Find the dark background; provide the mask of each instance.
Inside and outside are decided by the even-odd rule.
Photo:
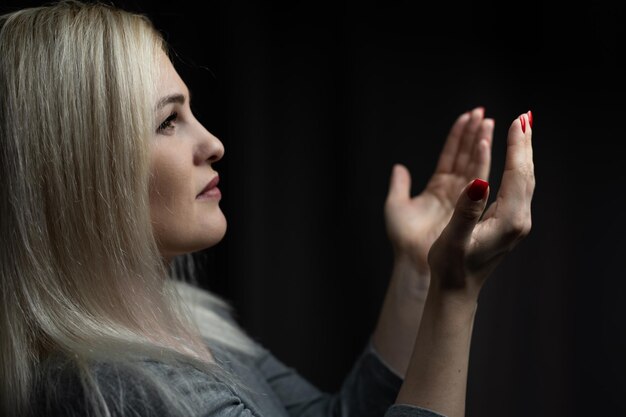
[[[407,164],[413,176],[413,194],[420,192],[433,170],[448,129],[459,114],[481,104],[496,121],[491,182],[494,197],[502,172],[507,127],[517,115],[531,109],[534,116],[533,137],[537,185],[533,202],[533,231],[494,273],[483,289],[474,329],[468,389],[467,416],[561,416],[626,415],[626,316],[624,182],[625,102],[624,7],[598,2],[552,10],[538,2],[498,5],[438,2],[388,1],[289,2],[195,1],[162,2],[119,0],[116,5],[149,15],[178,55],[175,66],[193,93],[193,109],[200,121],[225,144],[225,157],[214,166],[220,174],[221,206],[229,222],[223,242],[203,252],[206,271],[200,279],[203,285],[234,303],[240,324],[277,356],[323,390],[337,391],[375,326],[391,272],[392,254],[384,229],[383,208],[393,162]],[[2,2],[0,12],[44,2]]]

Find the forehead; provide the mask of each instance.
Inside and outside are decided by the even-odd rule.
[[[160,73],[160,77],[158,85],[158,91],[162,97],[162,95],[177,93],[181,93],[188,96],[188,91],[184,82],[175,69],[172,63],[165,53],[161,52],[159,57]]]

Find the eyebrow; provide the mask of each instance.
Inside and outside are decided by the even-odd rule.
[[[157,106],[157,110],[158,110],[171,103],[184,104],[186,100],[186,96],[184,94],[176,93],[174,94],[168,95],[161,98],[158,102]],[[189,91],[189,101],[191,101],[191,91]]]

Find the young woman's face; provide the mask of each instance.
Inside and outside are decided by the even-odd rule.
[[[152,223],[161,254],[169,262],[176,255],[197,251],[212,246],[222,239],[226,230],[226,220],[219,206],[220,196],[214,189],[213,196],[198,196],[211,180],[218,176],[211,164],[221,159],[224,154],[223,144],[197,121],[191,111],[189,103],[189,91],[164,52],[161,58],[162,75],[158,87],[160,104],[156,103],[158,125],[155,129],[151,152],[150,206]]]

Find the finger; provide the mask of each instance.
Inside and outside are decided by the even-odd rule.
[[[525,133],[527,133],[527,141],[526,143],[527,151],[529,154],[528,156],[532,162],[533,160],[532,135],[533,117],[532,111],[529,110],[526,114],[527,120],[528,120],[528,124],[527,129]]]
[[[470,119],[467,124],[462,135],[452,171],[461,175],[465,174],[467,166],[471,158],[472,153],[484,115],[484,107],[476,107],[471,113]]]
[[[486,139],[490,144],[492,143],[494,126],[495,126],[495,121],[491,118],[486,118],[482,120],[482,121],[479,127],[477,138],[474,143],[476,144],[478,140]]]
[[[484,214],[481,223],[482,227],[475,234],[475,241],[482,243],[472,254],[477,259],[484,259],[508,251],[530,232],[532,223],[531,214],[531,203],[535,182],[532,154],[532,113],[528,112],[521,115],[513,121],[509,129],[507,141],[507,153],[505,163],[505,169],[496,200],[491,205]]]
[[[476,179],[464,187],[463,191],[457,201],[452,217],[442,233],[441,237],[448,243],[456,247],[460,247],[465,248],[469,244],[472,233],[482,214],[485,208],[489,192],[489,183],[481,179]]]
[[[470,118],[470,112],[466,112],[459,116],[453,125],[447,138],[440,156],[436,169],[436,173],[450,172],[452,170],[457,153],[460,140],[466,125]]]
[[[467,167],[465,175],[466,178],[481,178],[488,180],[490,172],[491,157],[491,153],[493,138],[494,123],[493,119],[484,119],[481,125],[474,148],[472,152],[472,156]]]
[[[512,122],[508,134],[504,171],[497,198],[498,204],[499,217],[503,217],[515,223],[525,222],[530,216],[530,204],[535,184],[532,144],[532,129],[530,125],[528,113],[524,113]]]
[[[410,199],[411,181],[410,171],[403,165],[398,163],[393,165],[392,171],[387,199],[390,203],[402,202]]]

